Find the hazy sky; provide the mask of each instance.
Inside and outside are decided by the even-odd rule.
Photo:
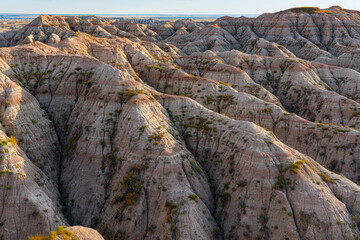
[[[339,5],[345,8],[360,10],[360,0],[345,0],[341,1],[323,0],[255,0],[163,0],[0,0],[1,7],[0,10],[1,13],[33,13],[56,14],[256,14],[266,12],[273,12],[293,7],[304,6],[317,6],[321,8],[325,8],[334,5]]]

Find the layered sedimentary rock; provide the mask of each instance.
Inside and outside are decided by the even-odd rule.
[[[1,35],[0,62],[1,159],[0,186],[1,195],[0,232],[4,239],[26,239],[37,234],[49,235],[58,226],[79,225],[96,229],[106,239],[353,239],[359,238],[360,150],[360,93],[358,89],[360,74],[355,65],[350,65],[350,57],[358,46],[358,12],[334,7],[326,10],[311,8],[292,9],[277,13],[262,15],[255,19],[222,17],[213,23],[201,23],[185,20],[168,23],[151,21],[147,24],[93,17],[89,18],[42,16],[18,31]],[[81,235],[80,239],[101,239],[97,232],[77,226],[68,229]]]

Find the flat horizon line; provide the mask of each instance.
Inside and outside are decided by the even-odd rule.
[[[55,13],[0,13],[0,15],[73,15],[77,16],[80,15],[87,16],[92,15],[111,16],[219,16],[234,15],[238,16],[255,15],[261,15],[259,14],[214,14],[208,13],[210,14],[144,14],[104,14],[98,13],[94,14],[88,13],[90,14],[75,14],[61,13],[63,14]]]

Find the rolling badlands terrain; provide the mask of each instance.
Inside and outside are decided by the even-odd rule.
[[[279,239],[300,240],[325,239],[360,239],[360,12],[335,6],[328,9],[296,8],[252,18],[222,17],[213,22],[204,23],[185,20],[167,23],[154,21],[142,24],[125,20],[111,20],[99,17],[85,18],[41,15],[20,30],[0,33],[0,240],[25,240],[38,234],[47,236],[59,226],[72,226],[73,239],[166,239]]]

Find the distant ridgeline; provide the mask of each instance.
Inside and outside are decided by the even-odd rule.
[[[208,15],[181,15],[163,14],[159,15],[153,14],[142,15],[138,14],[106,14],[104,15],[96,15],[98,17],[100,16],[103,17],[113,19],[148,19],[165,20],[188,19],[196,20],[207,19],[217,19],[225,15],[224,14]],[[0,19],[18,20],[25,19],[34,19],[41,14],[10,14],[0,13]],[[61,16],[76,16],[85,19],[90,17],[94,17],[95,15],[90,15],[84,14],[65,14]],[[259,14],[233,14],[227,16],[236,17],[244,16],[247,17],[257,17]]]
[[[292,8],[278,12],[279,13],[293,12],[294,13],[310,13],[308,14],[317,13],[333,13],[345,11],[356,12],[358,12],[354,10],[350,10],[344,9],[339,6],[333,6],[327,9],[321,9],[317,7],[302,7]]]

